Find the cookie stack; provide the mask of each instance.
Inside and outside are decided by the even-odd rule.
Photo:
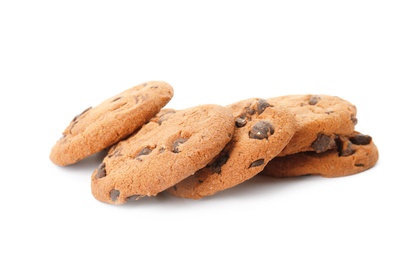
[[[160,81],[151,81],[136,86],[106,100],[94,108],[88,108],[74,118],[51,150],[50,158],[53,163],[62,166],[73,164],[93,154],[104,150],[108,152],[102,162],[93,173],[91,179],[92,194],[97,200],[112,204],[121,204],[147,196],[154,196],[164,191],[178,197],[199,199],[235,186],[259,174],[277,177],[286,177],[316,174],[326,177],[335,177],[356,174],[374,166],[378,159],[378,151],[371,137],[356,131],[356,107],[347,101],[338,97],[326,95],[294,95],[275,97],[267,99],[255,98],[244,100],[225,106],[206,104],[180,110],[162,108],[173,98],[173,89],[168,83]]]

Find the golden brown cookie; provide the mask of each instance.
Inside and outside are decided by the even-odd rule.
[[[143,135],[157,127],[161,125],[163,121],[167,120],[169,117],[175,113],[176,113],[176,110],[167,108],[163,108],[152,118],[151,118],[149,122],[144,125],[134,133],[132,134],[136,135],[135,138],[136,138],[141,135]]]
[[[106,149],[108,155],[112,153],[112,151],[116,150],[117,144],[118,146],[120,142],[124,141],[134,135],[136,139],[139,138],[145,134],[160,126],[163,121],[167,120],[168,117],[176,112],[176,110],[167,108],[163,108],[148,122],[144,125],[128,136],[124,139],[117,143],[111,146]],[[133,139],[132,137],[130,141]]]
[[[216,105],[202,105],[168,114],[167,118],[160,117],[158,125],[143,135],[139,131],[134,135],[116,145],[104,159],[100,166],[95,170],[91,178],[92,193],[97,200],[113,204],[122,204],[129,200],[136,200],[144,196],[153,196],[182,180],[203,167],[217,155],[231,139],[234,131],[234,121],[230,109]]]
[[[334,147],[334,139],[337,134],[343,135],[352,134],[357,121],[356,116],[357,111],[355,106],[346,100],[335,96],[325,95],[288,95],[286,96],[275,97],[267,100],[270,104],[283,106],[294,115],[299,126],[297,131],[288,144],[278,156],[282,156],[305,151],[314,151],[319,153],[330,149]]]
[[[281,106],[274,106],[261,99],[248,99],[228,106],[232,111],[236,127],[232,139],[219,154],[208,165],[174,186],[166,190],[175,196],[196,199],[212,195],[218,192],[235,186],[251,178],[261,171],[268,162],[273,158],[284,148],[291,138],[296,130],[296,122],[293,116]]]
[[[63,166],[75,163],[80,160],[86,157],[102,150],[116,143],[129,135],[142,126],[155,115],[170,101],[173,95],[173,89],[168,83],[160,81],[151,81],[139,85],[126,90],[121,93],[106,100],[94,108],[89,108],[78,115],[71,121],[68,127],[64,130],[62,138],[58,140],[51,150],[50,158],[53,163]]]
[[[350,175],[362,172],[374,166],[378,160],[379,156],[378,150],[371,137],[356,132],[352,135],[348,136],[339,136],[335,139],[336,143],[336,148],[324,152],[318,153],[311,151],[298,153],[275,158],[270,161],[261,173],[262,174],[277,177],[290,177],[306,175],[320,175],[324,177],[337,177]]]

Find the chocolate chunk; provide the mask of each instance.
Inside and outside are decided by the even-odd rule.
[[[267,101],[263,99],[259,99],[258,102],[257,106],[258,114],[258,115],[262,114],[265,110],[266,108],[272,106],[268,103],[267,102]]]
[[[96,175],[95,176],[96,179],[102,178],[106,176],[106,170],[105,163],[101,163],[98,168],[98,171]]]
[[[221,174],[221,167],[226,163],[229,158],[229,155],[225,153],[221,153],[220,155],[221,156],[217,158],[212,165],[210,165],[211,170],[215,173]]]
[[[115,189],[113,189],[112,191],[111,189],[110,196],[112,201],[115,202],[118,198],[120,194],[120,191]]]
[[[128,197],[127,196],[126,201],[134,201],[138,200],[143,197],[145,196],[142,195],[133,195]]]
[[[351,120],[355,126],[356,124],[357,126],[358,120],[356,117],[352,116],[351,119]]]
[[[255,109],[250,107],[246,107],[245,109],[247,114],[252,115],[253,115],[257,112],[256,111]]]
[[[355,153],[355,150],[353,149],[353,145],[349,140],[347,137],[341,136],[337,136],[339,137],[335,138],[335,142],[337,146],[338,155],[344,157],[350,156],[351,155]]]
[[[335,144],[334,138],[331,137],[323,134],[319,134],[316,140],[312,143],[311,147],[318,153],[320,153],[335,147],[336,143]]]
[[[259,121],[252,127],[249,133],[249,137],[255,139],[262,139],[267,138],[271,135],[274,134],[274,128],[272,124],[267,121]]]
[[[350,140],[353,144],[360,145],[367,145],[371,143],[372,137],[368,135],[360,134],[358,134],[350,138]]]
[[[136,159],[140,160],[141,162],[142,158],[141,160],[140,156],[144,156],[150,154],[152,150],[153,149],[151,149],[147,147],[144,148],[137,154]]]
[[[235,123],[236,127],[240,128],[246,125],[247,121],[246,115],[245,114],[238,117],[235,119]]]
[[[78,119],[84,114],[91,109],[93,108],[91,107],[88,108],[81,113],[75,116],[71,122],[70,125],[69,131],[71,132],[74,126],[78,123]]]
[[[364,164],[360,163],[356,163],[355,166],[358,167],[364,167]]]
[[[189,139],[187,138],[181,138],[177,139],[175,142],[174,140],[173,146],[173,150],[171,150],[175,153],[179,153],[180,152],[179,148],[180,144],[186,143],[185,142]]]
[[[91,107],[90,107],[86,109],[82,112],[74,117],[72,121],[73,122],[77,121],[79,118],[81,116],[91,109],[93,108]]]
[[[260,159],[258,160],[257,160],[251,163],[249,167],[249,168],[254,167],[256,167],[264,164],[264,159]]]
[[[352,147],[352,143],[349,141],[347,141],[346,145],[343,146],[342,149],[339,154],[340,156],[345,157],[349,156],[355,153],[355,151]]]
[[[319,101],[321,98],[320,96],[314,95],[316,96],[312,96],[309,100],[309,105],[316,105]]]
[[[120,97],[118,97],[114,99],[110,102],[114,102],[122,98]]]

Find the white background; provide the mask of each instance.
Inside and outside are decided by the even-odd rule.
[[[64,1],[0,1],[1,174],[0,259],[191,259],[415,259],[415,216],[414,209],[415,187],[413,122],[414,118],[413,97],[409,92],[415,85],[415,1],[293,1]],[[332,179],[309,177],[280,180],[258,176],[234,188],[201,200],[179,199],[166,194],[119,206],[104,204],[94,199],[90,191],[90,176],[102,157],[95,156],[70,167],[58,167],[49,161],[50,149],[75,115],[128,88],[149,80],[164,80],[173,86],[175,95],[167,107],[179,109],[207,103],[224,105],[250,97],[270,97],[289,94],[323,94],[339,96],[357,105],[359,122],[355,129],[372,136],[379,149],[380,159],[374,168],[357,175]]]

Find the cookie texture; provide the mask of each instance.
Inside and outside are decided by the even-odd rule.
[[[271,98],[266,100],[271,104],[283,106],[294,115],[298,124],[298,129],[288,144],[278,156],[282,156],[305,151],[314,151],[318,153],[332,149],[335,145],[334,138],[338,135],[343,135],[352,134],[357,123],[356,113],[357,113],[356,107],[348,101],[336,96],[324,95],[313,95],[290,95]]]
[[[336,144],[336,148],[323,152],[319,153],[311,151],[298,153],[275,158],[268,163],[261,174],[277,177],[290,177],[306,175],[320,175],[324,177],[338,177],[350,175],[362,172],[369,169],[375,165],[379,157],[378,149],[372,139],[369,135],[364,135],[358,132],[354,132],[354,134],[347,136],[337,136],[335,140]]]
[[[171,187],[167,191],[175,196],[187,198],[197,199],[215,194],[220,191],[233,187],[251,178],[260,172],[268,162],[278,154],[287,144],[295,132],[297,125],[293,115],[280,106],[273,106],[263,99],[256,98],[240,101],[227,107],[232,110],[235,124],[235,129],[232,139],[216,157],[206,166],[187,178]]]
[[[131,135],[135,135],[135,137],[130,139],[130,141],[140,137],[141,136],[149,132],[158,127],[162,124],[162,122],[167,120],[170,116],[177,112],[176,111],[176,110],[168,108],[162,108],[154,117],[149,120],[149,122],[144,125]]]
[[[173,96],[173,89],[168,83],[160,81],[151,81],[136,86],[126,90],[121,93],[106,100],[97,106],[86,109],[72,120],[69,125],[63,132],[62,138],[58,140],[52,148],[50,154],[50,159],[53,163],[63,166],[72,164],[88,156],[105,149],[123,139],[145,124],[154,116],[170,101]]]
[[[120,142],[112,148],[101,164],[93,173],[91,179],[91,187],[93,196],[100,201],[112,204],[122,204],[130,200],[137,200],[144,196],[154,196],[184,179],[209,163],[224,147],[231,140],[234,130],[234,121],[230,109],[216,105],[201,105],[196,107],[185,109],[172,113],[168,113],[158,119],[155,127],[142,135],[139,131],[125,140]]]

